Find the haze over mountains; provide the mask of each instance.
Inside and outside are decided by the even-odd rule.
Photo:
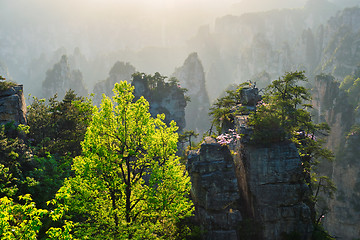
[[[93,88],[94,84],[106,78],[111,68],[116,61],[129,62],[135,66],[137,71],[150,73],[159,72],[169,76],[181,65],[190,53],[199,51],[199,57],[203,62],[206,76],[213,70],[214,60],[209,58],[209,51],[202,52],[201,46],[195,45],[193,39],[205,32],[215,35],[220,35],[232,42],[231,36],[225,36],[221,25],[227,15],[239,16],[244,13],[270,10],[278,8],[303,8],[307,2],[303,0],[288,1],[284,0],[262,1],[237,0],[215,1],[198,0],[194,1],[164,1],[158,0],[149,2],[140,0],[135,1],[117,0],[101,1],[96,0],[88,1],[83,0],[73,1],[18,0],[20,1],[1,0],[0,5],[3,13],[0,17],[2,31],[0,33],[0,60],[4,69],[8,69],[8,73],[15,81],[23,83],[27,92],[39,94],[41,84],[45,79],[47,70],[60,60],[62,55],[67,54],[72,69],[79,69],[82,73],[90,93]],[[325,3],[332,8],[325,15],[333,14],[339,9],[356,4],[358,1],[334,1],[330,2],[319,0],[314,0],[309,2]],[[71,55],[77,56],[81,61],[71,61]],[[251,39],[250,36],[243,35],[242,39]],[[206,41],[215,41],[212,36]],[[328,20],[326,15],[323,20]]]
[[[158,72],[162,75],[178,78],[179,82],[171,85],[175,91],[183,87],[188,88],[187,95],[191,97],[191,102],[186,102],[183,95],[180,101],[173,101],[171,91],[163,91],[166,98],[152,102],[156,113],[166,106],[166,111],[182,109],[179,115],[187,120],[180,120],[182,129],[192,129],[201,134],[209,129],[208,108],[229,87],[250,80],[261,89],[288,71],[304,71],[309,80],[308,87],[313,90],[316,119],[327,122],[333,128],[326,145],[335,152],[337,160],[324,168],[339,188],[333,201],[325,225],[332,234],[351,239],[359,233],[360,209],[358,202],[360,194],[359,152],[360,138],[360,83],[360,0],[354,0],[180,0],[36,0],[0,0],[0,75],[24,85],[25,94],[49,98],[58,93],[61,99],[70,87],[79,95],[95,94],[94,103],[99,105],[103,92],[111,96],[114,83],[124,80],[131,80],[131,75],[136,72],[151,74]],[[344,152],[337,153],[338,149]]]

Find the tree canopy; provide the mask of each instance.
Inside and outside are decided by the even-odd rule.
[[[75,236],[87,236],[93,239],[163,239],[176,238],[180,233],[178,226],[179,222],[192,213],[192,204],[187,196],[190,189],[190,182],[187,173],[175,155],[177,148],[177,128],[175,122],[171,122],[169,127],[163,122],[164,116],[159,114],[155,119],[150,116],[148,102],[142,97],[134,102],[133,87],[124,81],[119,84],[115,84],[113,101],[104,96],[100,109],[95,111],[82,144],[83,154],[74,159],[73,169],[76,176],[67,179],[57,195],[57,199],[62,200],[69,206],[69,216],[75,213]]]

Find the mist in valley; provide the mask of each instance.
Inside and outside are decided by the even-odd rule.
[[[261,0],[253,1],[245,0],[207,1],[203,0],[189,1],[166,1],[158,0],[152,1],[138,0],[134,1],[116,0],[101,1],[97,0],[86,1],[82,0],[72,1],[20,0],[16,1],[0,0],[1,14],[0,50],[1,74],[25,86],[25,92],[42,96],[41,86],[46,77],[46,72],[66,54],[69,59],[70,69],[79,69],[89,94],[96,83],[107,78],[110,70],[116,61],[129,62],[140,72],[151,73],[159,72],[169,77],[176,68],[181,66],[189,54],[196,51],[204,66],[206,84],[211,98],[213,101],[228,84],[245,81],[261,73],[261,69],[251,72],[238,70],[241,59],[244,55],[244,49],[252,48],[251,43],[259,32],[274,34],[271,29],[255,27],[253,32],[240,32],[234,33],[227,31],[228,27],[239,28],[249,28],[248,22],[260,21],[270,22],[277,16],[256,16],[257,12],[262,12],[278,9],[304,9],[307,4],[305,0],[296,0],[292,1],[278,0],[267,1]],[[322,19],[309,19],[311,23],[295,27],[300,29],[292,29],[299,33],[309,25],[315,25],[325,22],[330,15],[347,4],[351,5],[354,1],[331,3],[332,7]],[[233,19],[231,24],[237,22],[238,26],[227,25],[228,19]],[[245,20],[247,12],[252,12],[249,20]],[[315,1],[323,5],[323,1]]]
[[[211,121],[208,115],[209,109],[219,96],[224,96],[225,90],[235,88],[238,84],[249,81],[261,90],[287,72],[304,71],[308,81],[306,86],[314,97],[312,113],[317,122],[326,121],[333,130],[329,134],[326,146],[337,154],[335,163],[322,166],[324,173],[330,176],[338,186],[338,192],[334,199],[329,200],[330,212],[324,226],[335,235],[348,239],[358,237],[360,217],[358,199],[360,192],[360,176],[357,163],[359,141],[360,105],[360,7],[360,0],[151,0],[0,0],[0,76],[24,86],[24,94],[48,99],[57,94],[60,101],[70,88],[80,96],[92,95],[93,103],[99,105],[103,94],[111,95],[114,84],[122,80],[130,81],[134,73],[154,74],[158,72],[164,76],[177,78],[179,82],[173,81],[171,85],[182,97],[180,105],[170,91],[163,93],[159,90],[158,95],[164,94],[166,101],[156,95],[153,106],[159,113],[164,109],[182,120],[182,129],[193,130],[201,136],[211,128]],[[182,87],[187,89],[186,95],[192,100],[186,103]],[[176,106],[184,107],[181,112],[173,111]],[[169,105],[163,108],[163,102]]]

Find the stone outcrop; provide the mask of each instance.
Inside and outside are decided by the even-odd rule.
[[[311,209],[306,203],[309,199],[310,191],[305,182],[305,178],[301,161],[296,148],[294,144],[284,143],[282,144],[277,144],[267,147],[263,147],[255,145],[242,145],[240,152],[242,153],[235,157],[235,163],[241,194],[244,198],[244,216],[254,220],[254,223],[259,224],[260,232],[257,238],[270,240],[281,239],[292,234],[301,236],[301,239],[310,239],[313,229],[311,215]]]
[[[340,145],[344,138],[345,132],[349,131],[353,123],[354,119],[353,107],[349,104],[348,99],[345,92],[340,90],[339,87],[340,84],[336,81],[334,77],[330,75],[317,75],[314,82],[314,87],[312,95],[312,104],[314,108],[314,120],[319,123],[324,122],[328,123],[331,129],[329,137],[327,139],[327,147],[332,151],[336,150],[336,147]]]
[[[0,91],[0,124],[4,124],[8,123],[13,122],[17,125],[22,124],[26,124],[26,107],[25,98],[23,92],[23,86],[21,85],[17,85],[15,86],[9,88],[9,89],[2,91]]]
[[[271,240],[290,239],[295,235],[304,240],[311,239],[313,229],[312,214],[313,210],[308,204],[311,192],[306,182],[306,177],[298,151],[293,143],[282,142],[266,146],[250,144],[249,137],[252,131],[246,124],[246,115],[235,117],[235,127],[240,135],[240,139],[235,142],[236,136],[230,145],[221,145],[211,138],[206,138],[197,152],[191,151],[188,157],[187,168],[191,177],[192,187],[191,193],[196,209],[196,215],[204,232],[203,239],[260,239]],[[250,110],[254,110],[256,104],[260,99],[256,88],[244,88],[241,103]],[[232,155],[230,149],[234,150]]]
[[[185,116],[185,108],[187,103],[185,97],[184,93],[178,85],[164,82],[155,87],[151,89],[149,87],[150,84],[147,79],[140,76],[133,78],[132,84],[135,88],[134,93],[135,99],[139,98],[142,96],[148,101],[150,106],[149,111],[154,118],[158,114],[165,113],[165,122],[169,123],[173,120],[176,122],[180,132],[184,129],[186,125]]]
[[[193,130],[201,135],[210,128],[210,122],[208,114],[208,111],[210,107],[209,97],[208,96],[205,83],[205,75],[204,71],[203,66],[197,54],[198,53],[191,53],[185,61],[182,67],[176,69],[172,76],[178,79],[182,87],[187,89],[186,95],[189,96],[191,101],[188,103],[185,110],[186,128],[190,130]]]
[[[331,166],[332,173],[331,176],[337,188],[337,190],[334,198],[329,200],[329,211],[324,220],[324,226],[329,233],[339,239],[358,239],[360,235],[360,156],[360,132],[353,132],[347,137],[341,140],[345,142],[344,146],[337,155],[335,161]]]
[[[224,239],[238,239],[238,230],[239,224],[242,220],[242,216],[240,212],[240,193],[238,189],[234,163],[230,151],[226,146],[222,146],[211,138],[206,138],[199,151],[190,153],[188,160],[188,170],[191,177],[192,187],[192,196],[196,209],[197,217],[204,232],[203,238],[211,240]]]
[[[343,239],[357,239],[360,235],[360,207],[359,203],[360,191],[360,132],[356,129],[352,130],[352,126],[359,123],[358,114],[350,102],[345,92],[339,88],[339,84],[332,76],[326,75],[316,76],[313,97],[313,103],[316,115],[320,122],[326,121],[331,128],[331,130],[326,143],[328,148],[332,150],[336,157],[334,161],[330,163],[324,163],[318,168],[321,173],[330,176],[337,188],[336,194],[332,200],[327,198],[327,202],[329,210],[324,219],[322,220],[327,231],[334,236]]]
[[[305,176],[298,152],[295,146],[291,143],[274,144],[273,146],[265,147],[238,143],[236,147],[236,155],[232,156],[227,146],[222,146],[214,140],[205,139],[198,152],[192,151],[189,155],[187,168],[191,177],[192,187],[191,193],[196,209],[196,215],[204,232],[203,239],[259,239],[274,240],[296,235],[303,239],[310,239],[313,229],[310,207],[306,203],[309,198],[310,191],[305,182]]]

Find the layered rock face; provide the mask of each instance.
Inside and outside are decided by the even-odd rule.
[[[198,152],[191,152],[188,159],[188,170],[191,177],[192,187],[191,193],[196,207],[196,213],[202,227],[205,232],[204,239],[263,239],[269,240],[286,239],[297,236],[304,240],[311,239],[313,229],[312,214],[313,209],[308,206],[310,195],[310,190],[305,180],[306,176],[296,147],[293,143],[280,143],[269,146],[256,145],[249,143],[249,136],[251,129],[246,126],[246,115],[235,117],[235,127],[241,135],[240,140],[234,141],[228,146],[233,150],[233,156],[227,145],[222,146],[213,139],[207,137]],[[261,99],[256,88],[244,89],[242,104],[250,110],[254,110],[257,101]]]
[[[22,85],[18,85],[12,87],[7,90],[3,91],[0,91],[0,124],[4,124],[8,123],[13,122],[17,125],[22,124],[26,124],[26,107],[25,98],[23,92],[23,87]]]
[[[269,147],[254,146],[238,143],[235,157],[231,155],[228,148],[219,144],[214,140],[206,139],[198,152],[193,152],[189,155],[188,164],[188,170],[191,177],[192,187],[192,196],[196,209],[197,216],[205,233],[203,239],[259,239],[274,240],[292,236],[300,236],[300,239],[310,239],[313,230],[310,207],[306,203],[309,198],[310,191],[305,182],[303,169],[296,147],[292,144],[275,144]]]
[[[328,203],[329,211],[326,215],[323,221],[326,229],[331,235],[343,239],[357,239],[360,235],[360,207],[359,203],[360,191],[360,132],[356,129],[352,130],[352,126],[359,123],[359,119],[353,106],[350,104],[346,94],[339,88],[339,82],[338,84],[332,76],[318,76],[315,81],[315,87],[313,104],[320,121],[325,121],[330,125],[331,129],[330,135],[328,136],[327,147],[335,153],[336,158],[334,162],[325,164],[319,167],[320,172],[330,176],[336,185],[337,189],[334,199],[328,199]]]
[[[197,216],[204,231],[204,239],[216,240],[229,239],[238,239],[238,231],[239,225],[242,220],[240,199],[240,193],[238,187],[233,159],[228,148],[220,145],[214,139],[206,138],[199,151],[190,153],[188,161],[188,170],[191,177],[192,187],[192,196],[196,209]]]
[[[182,87],[188,89],[187,94],[190,98],[191,101],[187,104],[187,106],[185,110],[186,128],[193,130],[201,134],[206,131],[210,128],[210,122],[208,114],[208,110],[210,107],[210,103],[205,84],[205,75],[203,67],[197,53],[191,53],[185,61],[182,67],[176,69],[172,76],[178,79]]]
[[[303,239],[310,239],[313,231],[310,207],[306,204],[310,195],[310,191],[305,182],[303,170],[298,152],[296,148],[293,144],[276,144],[269,147],[263,147],[247,145],[242,146],[241,154],[235,160],[235,165],[237,168],[240,190],[245,199],[246,206],[244,206],[249,217],[254,219],[255,223],[259,223],[261,227],[260,233],[258,237],[269,240],[278,239],[282,239],[286,236],[298,235]],[[245,177],[239,175],[245,173]]]

